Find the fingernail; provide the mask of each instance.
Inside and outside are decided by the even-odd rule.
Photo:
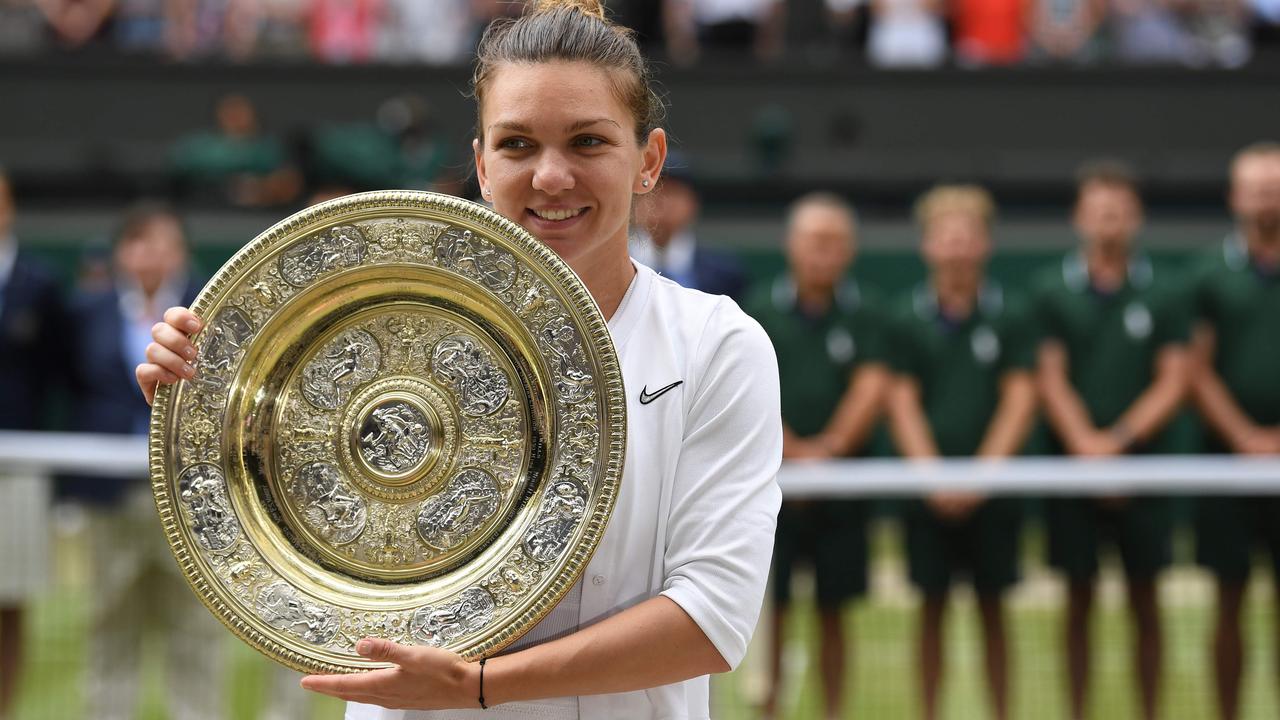
[[[195,371],[193,366],[189,363],[183,365],[183,374],[188,377],[193,376]]]
[[[199,322],[193,319],[189,319],[186,323],[186,327],[189,332],[195,332],[200,328]]]
[[[368,640],[359,640],[356,645],[356,652],[362,655],[367,654],[372,651],[372,642]]]
[[[184,356],[189,360],[194,360],[196,356],[196,352],[195,348],[191,346],[187,346],[184,351]]]

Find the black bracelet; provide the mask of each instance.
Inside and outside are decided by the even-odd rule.
[[[482,657],[479,662],[480,671],[479,678],[479,692],[478,701],[481,708],[487,710],[487,707],[484,696],[484,670],[486,659]]]

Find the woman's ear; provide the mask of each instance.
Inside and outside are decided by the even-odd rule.
[[[633,185],[633,192],[637,194],[644,194],[649,192],[657,186],[667,154],[667,140],[664,129],[656,128],[649,133],[648,141],[642,149],[642,164],[640,172]]]

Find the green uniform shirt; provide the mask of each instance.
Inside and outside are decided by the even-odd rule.
[[[889,335],[891,363],[895,371],[915,378],[920,386],[922,405],[939,451],[943,456],[965,456],[974,454],[980,446],[998,404],[1002,375],[1011,370],[1030,370],[1033,366],[1032,348],[1026,322],[1025,303],[1003,292],[999,285],[988,284],[982,291],[974,312],[967,318],[959,321],[947,318],[940,313],[932,288],[920,286],[895,310]]]
[[[800,436],[809,436],[822,431],[835,410],[850,381],[853,370],[861,363],[883,361],[883,348],[875,298],[856,282],[846,282],[838,288],[835,299],[826,314],[816,317],[805,315],[797,306],[794,286],[787,277],[781,277],[768,288],[749,297],[744,308],[763,326],[773,343],[778,359],[781,387],[781,408],[784,422]]]
[[[1231,236],[1197,267],[1193,300],[1195,317],[1212,325],[1216,334],[1215,368],[1235,399],[1254,422],[1265,425],[1280,424],[1280,274],[1267,274],[1250,261],[1242,237]]]
[[[1047,272],[1037,283],[1036,316],[1042,338],[1061,340],[1067,352],[1070,382],[1080,396],[1096,426],[1107,427],[1114,423],[1152,383],[1157,352],[1169,344],[1186,344],[1189,334],[1189,324],[1185,305],[1173,292],[1172,283],[1157,281],[1155,270],[1146,257],[1136,257],[1130,262],[1128,279],[1122,288],[1111,294],[1102,294],[1092,289],[1082,255],[1074,253],[1065,257],[1060,267]]]

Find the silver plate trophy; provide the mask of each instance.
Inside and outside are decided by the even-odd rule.
[[[425,192],[389,191],[349,196],[318,205],[280,222],[236,254],[214,277],[192,306],[207,325],[194,339],[199,350],[196,377],[157,392],[150,431],[150,470],[155,499],[171,549],[201,601],[235,634],[276,661],[306,672],[346,672],[382,666],[356,655],[353,644],[365,635],[445,648],[471,658],[492,654],[516,639],[547,614],[580,576],[603,532],[618,493],[625,445],[625,409],[619,365],[604,320],[582,283],[558,257],[516,225],[478,204]]]

